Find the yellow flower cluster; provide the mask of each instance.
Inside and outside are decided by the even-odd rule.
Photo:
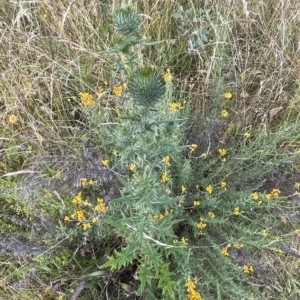
[[[10,124],[14,124],[17,123],[18,119],[19,118],[15,115],[13,114],[8,117],[8,121]]]
[[[225,156],[227,154],[227,150],[225,149],[219,149],[218,151],[221,156]]]
[[[278,198],[281,192],[280,189],[274,189],[271,191],[271,195],[275,197],[276,198]]]
[[[194,200],[193,205],[196,206],[200,206],[200,201]]]
[[[243,269],[245,274],[246,272],[248,274],[253,272],[254,270],[253,266],[249,265],[251,266],[244,265]]]
[[[129,166],[129,170],[131,171],[135,171],[136,167],[137,166],[133,163],[132,162]]]
[[[84,218],[84,214],[82,210],[78,210],[77,212],[76,210],[76,217],[78,221],[82,221],[86,218]]]
[[[223,181],[221,182],[221,186],[226,192],[227,188],[227,186],[226,188],[227,184],[225,181]]]
[[[239,243],[235,243],[233,246],[234,248],[239,249],[243,248],[244,246],[244,244]]]
[[[181,110],[183,109],[183,105],[181,103],[177,103],[173,102],[169,104],[171,112],[173,113],[177,111],[177,110]]]
[[[46,189],[45,191],[44,198],[48,198],[52,195],[51,191],[50,191]]]
[[[212,219],[216,217],[215,213],[211,212],[208,212],[208,214]]]
[[[109,164],[109,160],[107,158],[106,160],[102,160],[102,162],[103,166],[107,166]]]
[[[65,216],[63,220],[67,222],[71,220],[78,220],[77,225],[82,225],[83,230],[87,231],[86,230],[91,227],[90,223],[88,223],[86,218],[85,217],[85,212],[81,209],[83,206],[87,207],[91,207],[91,205],[88,201],[88,199],[84,200],[83,202],[82,196],[82,192],[80,192],[72,199],[72,203],[74,203],[78,205],[80,209],[75,210],[70,216]],[[103,199],[97,198],[98,203],[94,208],[95,211],[99,211],[103,213],[106,213],[107,209],[106,205]],[[92,219],[92,223],[96,223],[99,217],[95,216]],[[83,185],[87,183],[88,182],[87,180],[83,180],[84,184]],[[82,222],[85,221],[85,223]]]
[[[181,240],[181,242],[185,244],[187,241],[188,240],[184,237],[182,237]]]
[[[213,190],[213,189],[212,185],[210,185],[206,187],[206,191],[210,194],[212,194]]]
[[[122,89],[124,88],[120,85],[121,86],[115,86],[112,91],[113,94],[119,96],[123,95],[122,94]]]
[[[199,227],[200,233],[201,234],[203,234],[203,230],[207,227],[207,223],[205,223],[204,219],[200,217],[200,221],[197,225],[198,229]]]
[[[182,193],[186,192],[186,187],[182,185],[181,188]]]
[[[269,200],[273,197],[276,198],[278,198],[281,192],[280,189],[273,189],[270,193],[266,194],[265,197],[268,201]],[[257,193],[253,193],[252,196],[255,200],[256,198],[253,197],[254,194],[258,194]]]
[[[91,180],[93,179],[88,180],[87,178],[81,178],[81,184],[82,186],[93,185],[97,183],[97,180]]]
[[[80,192],[73,198],[72,203],[80,203],[82,200],[82,193]]]
[[[225,256],[229,256],[228,249],[231,248],[232,244],[230,243],[228,243],[226,247],[225,247],[221,250],[221,254]]]
[[[170,179],[168,176],[167,171],[164,171],[162,175],[161,182],[164,183],[169,181]]]
[[[190,153],[194,152],[197,147],[197,144],[193,144],[189,147],[189,151]]]
[[[237,216],[244,212],[245,211],[240,211],[240,208],[239,207],[235,207],[234,214],[235,215]]]
[[[93,99],[92,95],[88,93],[80,92],[79,94],[81,98],[81,102],[84,107],[90,107],[94,105],[95,105],[95,101]]]
[[[228,99],[232,98],[232,94],[230,92],[226,92],[224,95],[225,98]]]
[[[229,114],[227,110],[222,110],[221,113],[221,117],[225,118],[228,117]]]
[[[262,233],[263,237],[267,237],[268,235],[268,234],[267,230],[263,230]]]
[[[170,82],[172,79],[172,75],[170,70],[168,67],[166,74],[165,73],[164,78],[165,82]]]
[[[95,210],[98,211],[103,212],[101,213],[106,213],[107,209],[108,209],[103,199],[99,198],[97,198],[97,201],[99,203],[95,206]]]
[[[162,158],[162,161],[166,166],[170,166],[171,165],[170,161],[170,157],[168,156],[166,156]]]
[[[81,226],[83,226],[83,230],[85,230],[86,231],[89,227],[90,229],[90,224],[89,223],[85,223]]]
[[[160,213],[159,215],[154,215],[151,217],[151,221],[153,221],[153,222],[159,219],[162,219],[167,216],[171,214],[172,214],[173,210],[173,209],[169,210],[166,210],[164,214]]]
[[[190,275],[188,278],[187,284],[186,282],[185,286],[187,289],[188,296],[188,300],[202,300],[202,298],[200,294],[195,290],[196,286],[196,284],[190,279]]]

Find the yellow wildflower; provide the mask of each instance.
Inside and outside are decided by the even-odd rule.
[[[297,190],[298,189],[300,188],[300,182],[295,182],[294,186]]]
[[[199,206],[200,205],[200,201],[196,201],[196,199],[193,203],[194,206]]]
[[[206,154],[205,152],[201,154],[200,157],[206,158],[207,156],[207,152]]]
[[[82,193],[80,192],[73,198],[72,203],[80,203],[82,200]]]
[[[254,200],[258,200],[259,197],[257,192],[253,192],[251,195]]]
[[[216,217],[215,213],[211,212],[208,212],[208,214],[211,218],[215,218]]]
[[[151,218],[151,219],[153,222],[157,220],[158,218],[158,216],[157,215],[153,215]]]
[[[225,247],[221,250],[221,254],[225,256],[229,256],[229,254],[228,249],[231,248],[232,244],[230,243],[228,243],[226,247]]]
[[[218,151],[221,156],[225,156],[227,154],[227,150],[225,149],[218,149]]]
[[[170,70],[168,67],[167,72],[164,76],[165,83],[166,82],[170,82],[172,79],[172,75]]]
[[[108,208],[107,208],[105,203],[103,199],[99,198],[97,198],[97,200],[98,204],[95,206],[95,210],[98,211],[103,212],[101,213],[106,213],[106,212]]]
[[[178,110],[182,110],[183,108],[182,104],[181,103],[177,103],[173,102],[169,104],[171,112],[173,113]]]
[[[191,280],[189,275],[187,283],[184,285],[187,287],[188,299],[189,300],[202,300],[202,298],[200,294],[195,290],[196,286],[196,284],[192,281]]]
[[[187,241],[188,240],[184,237],[182,237],[181,240],[182,243],[186,243]]]
[[[12,124],[13,124],[17,123],[18,119],[19,118],[15,115],[13,114],[8,117],[8,122]]]
[[[273,189],[271,192],[272,195],[277,198],[281,192],[280,189]]]
[[[263,230],[262,233],[263,237],[267,237],[268,235],[268,234],[267,230]]]
[[[265,197],[267,200],[270,200],[272,196],[272,194],[268,193],[270,194],[266,194]]]
[[[194,152],[197,147],[197,144],[193,144],[189,147],[189,151],[190,153]]]
[[[170,179],[168,176],[168,175],[167,171],[164,171],[162,175],[161,182],[164,183],[169,181]]]
[[[222,110],[221,113],[221,117],[225,118],[228,117],[229,114],[227,110]]]
[[[247,138],[250,138],[251,136],[252,135],[248,132],[247,132],[243,135]]]
[[[86,223],[81,226],[83,226],[83,230],[88,230],[86,229],[90,228],[90,224],[88,223]]]
[[[230,92],[226,92],[224,95],[225,98],[228,99],[232,98],[232,94]]]
[[[109,164],[109,160],[107,158],[106,160],[102,160],[102,162],[103,166],[107,166]]]
[[[227,190],[226,185],[227,187],[227,183],[224,181],[221,182],[221,187],[226,191]]]
[[[69,216],[65,216],[64,219],[64,221],[70,221],[70,217]]]
[[[244,265],[243,269],[245,274],[246,272],[248,274],[253,272],[254,271],[253,266],[249,266],[249,267],[246,265]]]
[[[206,191],[210,194],[212,194],[213,190],[213,189],[212,185],[210,185],[206,187]]]
[[[243,213],[243,211],[241,212],[239,207],[235,207],[234,215],[241,215],[239,214]]]
[[[162,158],[162,162],[166,164],[168,166],[172,165],[171,164],[170,161],[170,157],[168,156],[166,156]]]
[[[133,163],[132,162],[129,166],[129,170],[132,171],[134,171],[136,167],[137,166]]]
[[[112,93],[115,95],[120,96],[122,95],[122,91],[123,87],[121,86],[115,86],[113,89]]]
[[[81,178],[81,185],[83,186],[87,185],[87,178]]]
[[[81,102],[84,107],[89,107],[95,105],[96,102],[93,99],[92,95],[88,93],[81,92],[79,93],[81,100]]]
[[[234,248],[239,249],[243,248],[244,246],[244,244],[239,243],[235,243],[233,246]]]
[[[186,192],[186,190],[185,186],[182,185],[181,188],[182,193]]]
[[[94,217],[92,220],[92,223],[96,223],[98,219],[98,217]]]
[[[206,224],[203,218],[200,218],[200,221],[197,225],[197,226],[200,230],[201,231],[207,227],[207,222]]]
[[[45,191],[44,198],[48,198],[52,195],[51,191],[50,191],[46,189]]]
[[[84,215],[82,210],[78,210],[80,211],[76,211],[77,220],[80,221],[84,220]]]

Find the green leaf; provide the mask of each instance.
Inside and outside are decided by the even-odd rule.
[[[144,291],[146,284],[151,282],[151,280],[153,277],[152,272],[150,270],[149,265],[141,264],[138,268],[137,272],[138,278],[139,279],[141,283],[140,288],[142,292]]]
[[[173,13],[172,16],[173,18],[178,19],[181,17],[181,13],[179,12],[175,12],[177,13]]]

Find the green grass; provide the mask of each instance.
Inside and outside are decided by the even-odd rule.
[[[121,1],[56,1],[55,5],[47,1],[35,3],[0,0],[0,198],[1,211],[0,232],[1,263],[0,298],[23,299],[84,299],[188,299],[185,284],[189,275],[204,299],[298,299],[300,292],[298,281],[298,259],[282,252],[275,237],[299,251],[298,213],[299,199],[295,182],[300,182],[299,85],[299,5],[292,0],[274,1],[203,1],[134,1],[133,5],[142,15],[141,30],[148,42],[159,42],[148,46],[137,45],[133,48],[138,66],[152,66],[163,76],[169,67],[173,80],[167,87],[166,96],[149,115],[135,104],[123,98],[113,94],[113,88],[127,82],[127,71],[117,67],[109,51],[122,36],[117,34],[112,23],[112,13],[121,6]],[[86,230],[64,218],[82,210],[91,227]],[[96,101],[90,108],[83,105],[79,92],[90,93]],[[108,209],[105,215],[96,209],[97,198],[103,198]],[[167,109],[170,102],[180,103],[184,108],[173,114]],[[89,205],[71,202],[80,191]],[[279,197],[265,198],[274,189],[280,189]],[[82,178],[97,180],[95,184],[82,185]],[[170,156],[170,167],[166,166],[161,160],[166,155]],[[244,265],[254,267],[254,273],[244,273]],[[162,183],[162,174],[166,171],[171,180]],[[207,29],[207,39],[198,35],[201,29]],[[192,154],[185,145],[198,144]],[[124,53],[115,56],[122,67]],[[226,149],[226,155],[220,155],[218,149]],[[151,125],[149,132],[147,127],[154,120],[159,126]],[[108,168],[103,165],[104,159],[109,159]],[[210,184],[213,188],[211,195],[206,189]],[[234,247],[236,243],[244,244],[241,249]],[[229,99],[224,96],[228,91],[233,96]],[[95,96],[102,87],[102,97]],[[253,192],[258,192],[259,199],[254,199]],[[207,225],[199,230],[200,222]],[[84,289],[79,288],[83,280],[85,284]],[[132,162],[137,169],[129,169]],[[237,207],[242,214],[234,214]],[[149,119],[144,124],[142,115]],[[227,248],[229,256],[221,251]],[[226,189],[220,185],[226,181]],[[222,111],[229,115],[221,117]],[[186,243],[180,241],[184,236]]]

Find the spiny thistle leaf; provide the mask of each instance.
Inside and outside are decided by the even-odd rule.
[[[119,33],[127,34],[130,33],[134,33],[138,32],[140,24],[140,19],[137,12],[133,9],[129,7],[124,9],[120,9],[115,12],[113,16],[113,22],[114,26]]]
[[[127,54],[131,53],[130,52],[131,47],[137,44],[143,44],[144,41],[143,40],[138,34],[139,33],[132,33],[128,34],[119,39],[116,44],[116,48],[117,50]]]
[[[130,76],[128,83],[128,90],[134,101],[138,102],[140,104],[148,107],[155,104],[165,93],[165,82],[162,76],[160,76],[157,72],[150,67],[143,67],[138,69],[135,73]]]

